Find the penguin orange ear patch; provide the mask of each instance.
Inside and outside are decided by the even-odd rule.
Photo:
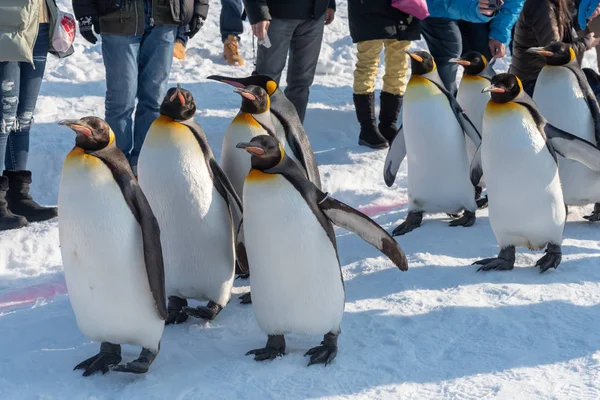
[[[274,93],[277,88],[277,84],[273,81],[268,81],[266,85],[266,88],[267,92],[269,95],[270,96]]]

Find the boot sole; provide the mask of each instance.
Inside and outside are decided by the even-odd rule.
[[[388,143],[375,144],[371,144],[361,139],[359,139],[359,145],[368,147],[374,149],[384,149],[389,147]]]

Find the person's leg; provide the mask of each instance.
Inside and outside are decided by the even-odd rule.
[[[304,121],[307,106],[309,98],[310,87],[313,82],[322,43],[325,21],[324,15],[317,20],[313,20],[305,21],[298,25],[292,37],[290,45],[290,53],[287,77],[287,86],[285,90],[285,94],[294,105],[302,122]]]
[[[243,10],[242,0],[221,0],[220,27],[220,31],[223,43],[225,42],[229,35],[234,35],[239,41],[240,36],[243,32],[243,24],[241,18]]]
[[[404,95],[408,81],[408,58],[405,52],[410,48],[411,41],[385,40],[385,74],[383,78],[383,88],[380,99],[379,129],[382,135],[391,143],[395,137],[398,131],[397,124]]]
[[[9,134],[16,129],[16,120],[20,83],[20,68],[21,64],[17,62],[0,62],[0,72],[1,92],[0,96],[2,107],[0,111],[0,171],[5,168],[5,156],[7,152],[7,146]]]
[[[17,118],[13,131],[9,134],[7,147],[4,176],[8,178],[8,184],[9,188],[6,194],[6,201],[11,212],[24,217],[30,222],[36,222],[48,220],[57,216],[57,207],[43,207],[33,200],[29,193],[32,180],[31,171],[26,170],[29,148],[29,139],[33,116],[38,97],[45,69],[49,44],[49,24],[40,24],[33,52],[33,65],[24,62],[20,64],[20,83],[18,99]]]
[[[176,31],[176,27],[172,26],[157,25],[153,27],[148,27],[142,40],[139,55],[139,70],[137,92],[138,102],[135,116],[134,139],[134,147],[131,153],[130,163],[134,168],[137,164],[137,159],[148,130],[150,126],[159,115],[160,105],[167,89],[166,87],[172,63],[172,55]]]
[[[262,75],[266,75],[270,77],[279,84],[282,72],[286,63],[292,37],[296,28],[302,21],[298,20],[280,19],[274,18],[271,22],[267,33],[272,46],[268,48],[259,44],[258,46],[255,73]]]
[[[132,117],[135,106],[138,80],[138,60],[140,48],[141,36],[134,36],[102,34],[102,51],[106,74],[105,120],[115,133],[117,146],[128,158],[133,146],[132,136],[133,132],[133,121]]]
[[[482,54],[490,61],[493,56],[489,48],[489,41],[490,23],[475,23],[464,21],[459,21],[458,25],[461,33],[462,43],[463,48],[462,53],[466,53],[470,51],[476,51]]]
[[[388,147],[387,141],[380,133],[376,123],[375,110],[375,98],[374,94],[375,86],[375,80],[378,70],[380,59],[380,54],[383,47],[383,40],[370,40],[357,43],[357,61],[354,72],[353,92],[353,99],[356,115],[360,125],[359,144],[365,146],[377,149]]]
[[[462,52],[461,34],[456,21],[444,18],[435,18],[429,17],[422,21],[421,26],[421,32],[438,67],[439,74],[445,86],[452,94],[456,95],[457,91],[456,77],[458,69],[458,64],[448,62],[452,58],[459,57]]]

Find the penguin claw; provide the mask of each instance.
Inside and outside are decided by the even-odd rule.
[[[146,373],[149,369],[151,363],[147,360],[143,359],[138,359],[123,365],[119,364],[111,367],[111,370],[118,372],[124,372],[137,374],[141,374]]]
[[[540,273],[544,273],[546,271],[551,268],[557,269],[557,268],[561,262],[562,258],[562,253],[558,252],[547,252],[544,256],[537,261],[536,267],[540,267]]]
[[[190,316],[207,320],[214,320],[219,313],[222,309],[221,306],[211,301],[207,306],[191,307],[183,307],[183,312]]]
[[[409,212],[405,221],[393,230],[392,236],[400,236],[410,232],[417,228],[421,226],[423,214],[422,212]]]
[[[450,222],[449,226],[454,227],[459,226],[468,227],[473,226],[476,220],[475,212],[465,211],[462,217],[453,221]]]
[[[272,360],[278,357],[285,355],[280,349],[270,348],[269,346],[264,348],[256,349],[248,351],[245,355],[254,355],[254,360],[259,361]]]
[[[486,194],[486,196],[476,199],[476,202],[478,209],[483,209],[487,207],[488,205],[488,197]]]
[[[119,364],[121,360],[121,356],[117,354],[105,353],[102,352],[82,362],[75,367],[74,370],[85,369],[82,375],[85,377],[89,376],[97,372],[102,372],[103,375],[108,372],[110,366]]]
[[[308,366],[315,364],[324,364],[326,367],[336,357],[338,348],[335,346],[329,346],[322,345],[312,348],[306,352],[304,356],[311,355],[310,360]]]
[[[475,262],[474,265],[481,265],[477,272],[483,271],[498,270],[512,270],[514,267],[514,263],[512,263],[507,260],[500,258],[488,258]]]
[[[583,216],[583,218],[590,222],[596,222],[600,221],[600,213],[596,212],[595,212],[590,215],[586,216]]]
[[[165,325],[175,324],[179,324],[185,322],[189,318],[188,314],[187,314],[181,310],[180,310],[173,312],[171,311],[173,310],[169,310],[168,317],[166,321],[165,320]]]
[[[252,303],[251,292],[249,292],[239,297],[241,305],[242,304],[250,304]]]

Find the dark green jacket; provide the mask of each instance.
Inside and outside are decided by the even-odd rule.
[[[416,40],[420,40],[420,21],[416,18],[410,16],[391,6],[391,0],[348,0],[349,27],[351,36],[354,43],[371,40],[386,39],[392,39],[409,41]]]
[[[297,19],[302,20],[319,19],[325,12],[327,8],[335,9],[336,5],[334,0],[243,0],[250,23],[253,24],[266,20],[270,20],[274,18],[279,19]]]
[[[73,0],[73,9],[77,19],[87,16],[100,16],[100,32],[106,34],[137,35],[143,34],[145,25],[144,6],[144,0]],[[209,6],[209,0],[151,0],[152,4],[151,18],[155,25],[186,25],[191,21],[193,14],[197,14],[206,19]]]

